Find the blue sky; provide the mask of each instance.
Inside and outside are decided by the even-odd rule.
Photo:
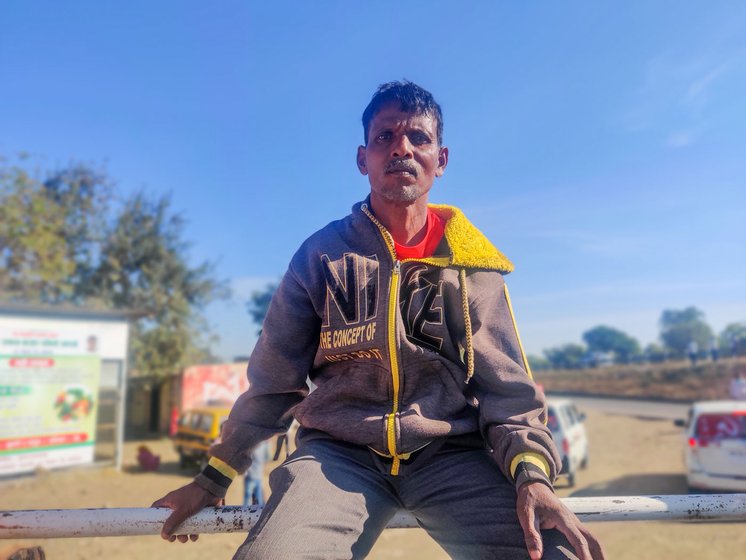
[[[746,322],[746,5],[738,2],[407,2],[261,2],[132,1],[116,3],[6,0],[0,6],[0,154],[31,153],[41,166],[56,167],[74,160],[103,165],[125,193],[143,187],[154,193],[172,192],[174,208],[185,215],[194,264],[209,259],[234,288],[234,300],[210,306],[207,316],[223,342],[213,350],[225,359],[251,351],[256,330],[243,306],[251,291],[282,275],[293,252],[307,235],[345,214],[369,189],[355,167],[355,149],[362,139],[360,115],[378,83],[407,77],[432,91],[443,107],[450,162],[445,176],[433,188],[431,201],[457,205],[517,264],[508,281],[523,340],[529,354],[567,342],[580,342],[583,331],[601,323],[622,329],[646,344],[657,339],[660,311],[697,305],[717,332],[730,322]]]

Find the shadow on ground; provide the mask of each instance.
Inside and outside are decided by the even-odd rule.
[[[124,465],[123,471],[129,474],[148,474],[177,475],[191,478],[198,474],[200,470],[198,466],[180,467],[178,461],[170,461],[162,462],[155,471],[145,471],[137,464]]]
[[[640,474],[623,476],[612,480],[604,481],[581,488],[572,493],[570,497],[622,496],[678,494],[688,494],[687,480],[685,474],[673,473],[669,474],[663,473],[654,474]]]

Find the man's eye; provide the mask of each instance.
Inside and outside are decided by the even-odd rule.
[[[430,140],[428,136],[424,134],[415,134],[410,137],[410,141],[414,144],[417,145],[421,145],[426,144],[430,142]]]
[[[387,141],[391,139],[391,133],[389,132],[385,132],[381,133],[376,136],[376,140],[380,142],[384,142]]]

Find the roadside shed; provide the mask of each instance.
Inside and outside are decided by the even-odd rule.
[[[112,464],[121,469],[124,437],[129,320],[134,314],[124,311],[98,310],[76,307],[41,306],[0,303],[0,476],[34,471],[39,468],[48,469],[95,464]]]

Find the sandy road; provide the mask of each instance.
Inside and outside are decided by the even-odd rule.
[[[637,495],[686,493],[683,468],[681,431],[669,420],[655,420],[614,415],[588,409],[588,428],[591,448],[589,469],[578,473],[575,489],[563,488],[561,479],[557,492],[563,496]],[[179,470],[169,441],[147,442],[162,457],[163,465],[158,473],[140,473],[133,468],[137,442],[128,442],[125,457],[126,472],[118,473],[110,469],[90,469],[51,473],[0,482],[0,509],[28,509],[106,507],[146,507],[156,498],[189,480],[189,474]],[[609,559],[697,559],[746,558],[746,523],[668,522],[619,522],[588,525],[602,541]],[[183,560],[211,558],[229,558],[243,539],[243,535],[205,535],[197,543],[169,544],[156,537],[58,539],[41,541],[49,559],[96,559],[121,560],[135,558],[157,558],[161,560]],[[369,557],[375,560],[402,558],[416,560],[440,560],[448,557],[421,529],[386,530]],[[241,484],[233,484],[226,503],[237,504],[241,499]],[[0,551],[12,543],[0,541]]]

